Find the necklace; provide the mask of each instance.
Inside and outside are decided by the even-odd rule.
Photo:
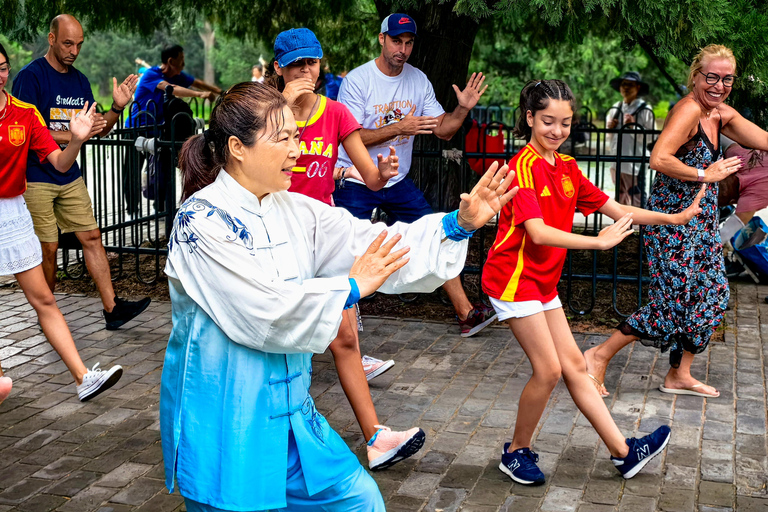
[[[306,129],[311,119],[318,102],[319,102],[320,96],[317,94],[315,94],[316,97],[312,107],[305,123],[300,132],[299,137],[299,144],[301,143],[303,136],[304,132]]]

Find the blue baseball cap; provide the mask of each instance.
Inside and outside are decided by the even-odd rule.
[[[405,33],[411,33],[415,36],[417,33],[417,29],[416,24],[412,17],[405,14],[397,13],[393,13],[386,17],[381,24],[381,33],[390,35],[391,36],[396,36]]]
[[[276,38],[274,45],[275,59],[280,67],[285,67],[299,60],[308,58],[319,59],[323,57],[323,52],[320,44],[314,33],[310,30],[306,28],[298,28],[281,32]]]

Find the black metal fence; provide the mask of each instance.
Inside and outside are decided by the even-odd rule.
[[[142,282],[152,284],[163,278],[162,267],[167,250],[167,239],[180,198],[180,180],[176,169],[178,152],[183,142],[177,135],[176,124],[186,126],[210,112],[210,104],[191,102],[193,116],[178,113],[163,131],[149,112],[146,126],[125,128],[124,119],[110,135],[90,141],[83,146],[80,157],[83,174],[93,201],[94,210],[106,250],[119,256],[113,276],[127,273],[134,274]],[[465,124],[459,144],[442,141],[430,136],[419,136],[416,141],[410,176],[436,211],[448,211],[457,207],[460,193],[471,189],[478,179],[478,172],[495,160],[508,161],[525,143],[511,136],[514,109],[498,108],[473,110],[472,118],[477,122]],[[570,251],[563,273],[564,301],[575,315],[592,312],[598,299],[610,294],[612,309],[619,315],[629,314],[642,302],[644,275],[642,229],[609,254],[592,251]],[[619,187],[613,183],[612,172],[629,167],[637,171],[633,182],[645,202],[654,174],[648,169],[649,147],[659,133],[633,123],[618,129],[604,129],[595,126],[587,111],[572,128],[570,137],[560,150],[575,157],[584,174],[600,188],[618,199]],[[477,255],[465,267],[465,277],[477,281],[496,227],[491,223],[473,238],[471,252]],[[585,218],[576,213],[573,231],[593,236],[610,221],[599,214]],[[82,276],[69,264],[82,258],[80,251],[65,238],[61,241],[64,252],[64,269],[73,279]],[[623,307],[618,299],[620,287],[626,297],[628,288],[637,300]],[[626,138],[632,138],[631,152],[627,154]],[[204,126],[201,118],[197,123],[198,130]]]

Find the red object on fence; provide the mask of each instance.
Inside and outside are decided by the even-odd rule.
[[[501,154],[505,153],[504,125],[498,122],[494,122],[487,124],[478,125],[477,121],[473,119],[472,124],[465,137],[465,151],[469,153]],[[483,175],[490,165],[495,161],[501,166],[505,163],[505,158],[499,158],[487,157],[485,158],[467,158],[468,165],[479,175]],[[491,132],[496,132],[495,136]]]

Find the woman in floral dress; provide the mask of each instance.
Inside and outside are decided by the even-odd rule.
[[[626,319],[606,342],[585,352],[588,372],[603,396],[609,395],[603,383],[606,367],[611,358],[626,345],[638,339],[645,344],[670,352],[670,368],[660,389],[664,393],[719,397],[718,390],[695,379],[690,372],[693,356],[705,350],[714,331],[720,325],[729,297],[728,281],[725,275],[717,212],[718,182],[737,171],[743,165],[738,157],[722,159],[718,142],[720,132],[746,146],[757,149],[768,149],[768,133],[745,119],[734,109],[724,103],[732,88],[736,77],[736,62],[731,50],[721,45],[709,45],[701,50],[691,65],[688,82],[689,94],[672,109],[651,156],[650,166],[658,172],[648,204],[649,209],[670,213],[681,211],[689,205],[704,183],[707,189],[701,213],[685,226],[651,226],[644,239],[650,266],[649,303]]]

